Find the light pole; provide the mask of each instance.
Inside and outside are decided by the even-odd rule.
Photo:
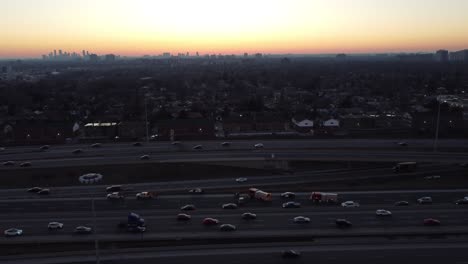
[[[93,225],[95,248],[96,260],[96,264],[100,264],[99,247],[98,239],[97,237],[96,220],[95,203],[94,198],[92,198],[92,207],[93,221]]]
[[[435,152],[437,151],[438,143],[439,129],[440,123],[440,119],[441,103],[440,103],[438,98],[437,97],[438,108],[437,115],[436,126],[435,137],[433,147],[433,151]]]
[[[145,93],[145,99],[144,97],[145,105],[145,117],[146,133],[146,142],[149,142],[149,130],[148,121],[147,104],[147,98]]]

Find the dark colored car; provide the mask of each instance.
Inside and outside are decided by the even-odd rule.
[[[49,195],[50,194],[50,190],[48,189],[43,189],[39,191],[38,190],[37,194],[42,195]]]
[[[93,148],[98,148],[102,147],[101,143],[95,143],[90,146]]]
[[[181,213],[182,214],[178,214],[177,216],[177,220],[180,221],[186,221],[191,220],[191,216],[190,215]]]
[[[212,225],[216,225],[219,224],[219,220],[214,218],[205,218],[202,222],[203,225],[208,225],[208,226]]]
[[[302,205],[298,202],[295,202],[291,201],[289,202],[283,203],[282,207],[285,208],[300,208],[301,206]]]
[[[426,218],[428,219],[424,219],[423,224],[423,225],[428,226],[440,226],[441,224],[441,222],[439,220],[431,218]]]
[[[219,231],[235,231],[237,229],[236,226],[235,226],[231,224],[225,224],[221,225],[219,229],[221,230]]]
[[[134,141],[133,146],[142,146],[142,143],[140,142],[135,142]]]
[[[336,219],[336,221],[335,222],[337,227],[342,228],[348,228],[352,227],[352,223],[349,221],[345,219]]]
[[[294,250],[287,250],[282,252],[282,258],[292,259],[299,258],[301,255],[302,254],[298,251]]]
[[[468,205],[468,200],[464,199],[458,199],[460,200],[456,200],[455,203],[455,204],[460,205]]]
[[[122,191],[122,186],[120,185],[113,185],[106,188],[107,193],[108,192],[117,192]]]
[[[72,151],[72,154],[79,154],[83,153],[83,150],[81,149],[76,149]]]
[[[179,209],[181,210],[186,211],[192,211],[196,209],[196,207],[192,204],[188,204],[183,206]]]
[[[39,187],[35,186],[37,187],[33,187],[27,190],[27,192],[37,193],[38,192],[42,190],[42,189],[43,188]]]
[[[242,214],[242,219],[247,220],[253,220],[257,218],[256,214],[248,212]]]
[[[398,206],[408,206],[409,204],[409,202],[405,201],[398,201],[393,205]]]
[[[39,148],[41,151],[45,151],[50,149],[50,146],[48,145],[44,145]]]
[[[3,166],[14,166],[15,164],[15,162],[13,161],[7,161],[3,163]]]
[[[24,162],[20,164],[20,167],[30,167],[32,165],[31,162]]]

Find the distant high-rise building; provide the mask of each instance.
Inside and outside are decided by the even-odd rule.
[[[189,57],[190,56],[189,52],[186,52],[186,57]]]
[[[248,57],[248,53],[244,53],[244,57]]]
[[[86,53],[85,50],[82,50],[82,56],[85,57],[86,57]]]
[[[336,57],[336,59],[341,60],[345,60],[347,56],[345,55],[347,54],[342,53],[341,54],[337,54]]]
[[[90,56],[90,55],[89,51],[86,51],[86,55],[89,56]]]
[[[435,56],[435,60],[439,62],[447,62],[449,59],[449,52],[446,50],[438,50],[437,52],[436,50]]]
[[[58,51],[54,50],[54,57],[57,57],[57,52]]]
[[[59,51],[59,55],[61,58],[63,54],[61,48]]]
[[[89,56],[89,60],[92,62],[96,62],[100,59],[99,58],[97,54],[89,54],[91,55],[87,55]]]
[[[199,57],[199,52],[197,50],[196,54],[196,57]]]
[[[114,54],[109,54],[105,55],[105,61],[110,62],[111,62],[115,61],[116,57]]]
[[[466,50],[455,51],[457,52],[451,52],[450,55],[450,60],[453,61],[464,62],[468,62],[468,49],[464,49]]]

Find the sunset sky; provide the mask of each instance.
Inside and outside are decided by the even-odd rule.
[[[434,51],[441,48],[455,50],[468,48],[468,0],[254,0],[54,0],[0,0],[0,58],[37,57],[54,49],[79,52],[84,49],[98,54],[113,53],[124,55],[155,55],[164,52],[241,54],[245,52],[282,53],[334,53],[397,52]]]

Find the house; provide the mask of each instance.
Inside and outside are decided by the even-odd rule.
[[[314,127],[314,121],[310,119],[302,117],[296,116],[297,117],[293,117],[292,120],[291,120],[295,130],[302,133],[311,133]]]
[[[287,119],[282,117],[278,114],[274,113],[262,113],[264,114],[245,115],[233,116],[223,119],[223,128],[225,136],[229,136],[230,134],[249,133],[269,133],[271,134],[281,132],[286,132],[290,131],[290,123]]]
[[[331,128],[338,128],[340,125],[340,121],[336,119],[330,118],[332,119],[325,120],[322,125],[324,126],[322,127]]]
[[[19,120],[17,121],[9,121],[5,122],[0,125],[0,142],[18,145],[27,144],[45,144],[64,143],[66,138],[70,138],[73,137],[73,122],[57,122],[41,120]]]

